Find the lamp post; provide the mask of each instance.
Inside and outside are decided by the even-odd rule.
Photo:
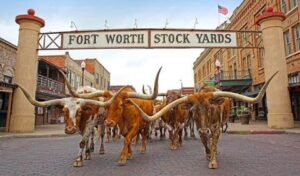
[[[180,80],[181,86],[181,93],[182,95],[183,91],[182,88],[183,90],[183,85],[182,80]]]
[[[216,69],[216,75],[217,83],[219,83],[220,79],[220,72],[221,64],[219,60],[220,59],[216,59],[215,63]]]
[[[82,82],[81,84],[83,87],[84,83],[84,72],[86,65],[87,64],[83,61],[82,60],[80,67],[81,65],[82,73]]]

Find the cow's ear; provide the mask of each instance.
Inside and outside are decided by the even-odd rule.
[[[221,97],[216,97],[218,98],[211,98],[209,101],[211,104],[220,105],[225,101],[225,98]]]

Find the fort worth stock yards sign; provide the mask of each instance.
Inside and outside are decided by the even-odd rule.
[[[113,48],[194,48],[217,47],[236,47],[237,45],[236,33],[228,31],[220,31],[178,30],[164,30],[166,29],[158,30],[145,29],[143,30],[134,29],[132,30],[113,30],[91,31],[86,31],[82,32],[78,31],[74,32],[69,32],[61,33],[61,49],[70,49]]]

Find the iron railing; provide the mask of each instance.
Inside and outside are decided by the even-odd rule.
[[[56,94],[63,94],[65,92],[64,88],[64,84],[62,83],[47,77],[40,75],[38,75],[37,84],[38,87]]]

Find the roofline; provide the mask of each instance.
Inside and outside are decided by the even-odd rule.
[[[1,41],[6,44],[12,47],[17,50],[17,46],[10,42],[0,37],[0,41]]]

